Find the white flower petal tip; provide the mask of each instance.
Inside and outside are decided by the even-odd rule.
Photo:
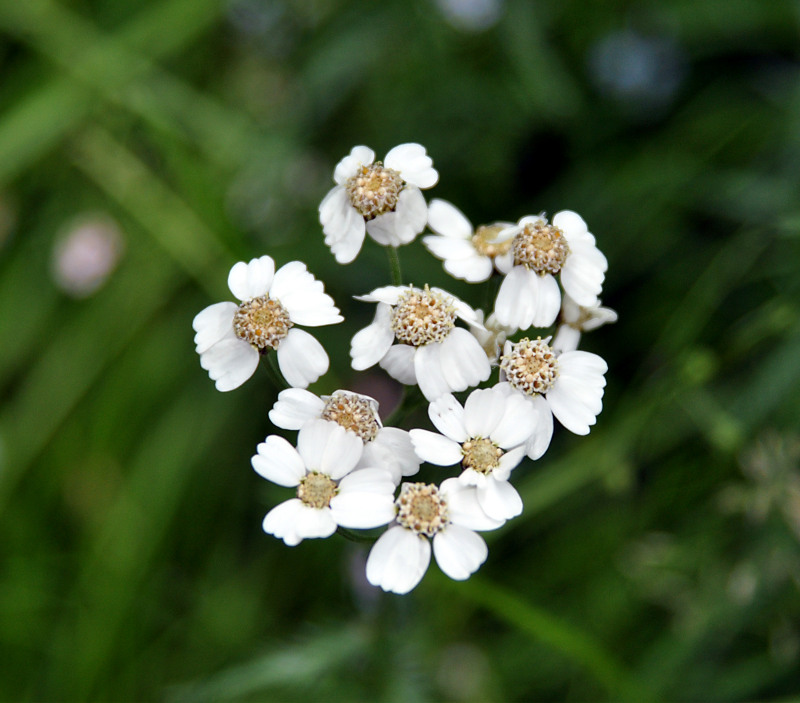
[[[427,219],[427,206],[420,190],[432,187],[438,180],[438,173],[432,166],[432,161],[422,145],[411,143],[397,146],[388,153],[383,163],[375,161],[375,153],[366,146],[357,146],[337,164],[334,173],[335,186],[325,197],[319,207],[319,217],[326,241],[338,263],[347,264],[356,258],[367,234],[379,244],[386,246],[398,246],[409,243],[424,229]]]
[[[428,539],[396,524],[387,530],[378,540],[370,551],[366,566],[366,576],[369,583],[386,591],[402,595],[409,592],[418,585],[427,570],[430,560],[431,548]]]

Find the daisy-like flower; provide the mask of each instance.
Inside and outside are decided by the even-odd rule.
[[[502,525],[502,521],[493,520],[485,514],[478,503],[475,488],[463,485],[455,478],[445,480],[438,489],[434,484],[404,483],[396,503],[396,518],[389,528],[377,541],[370,551],[366,567],[367,580],[373,585],[398,594],[408,593],[420,582],[429,565],[432,539],[434,556],[441,570],[454,580],[466,580],[487,559],[488,549],[484,540],[476,531],[492,530]]]
[[[497,243],[511,239],[514,265],[501,284],[495,304],[495,313],[500,324],[526,330],[531,326],[548,327],[555,321],[561,306],[561,293],[555,276],[558,275],[565,291],[577,304],[587,307],[597,305],[607,267],[606,259],[596,246],[594,237],[581,217],[572,211],[563,211],[556,214],[551,225],[541,216],[523,217],[518,224],[498,234]]]
[[[533,433],[526,444],[526,451],[533,460],[539,458],[549,445],[553,429],[553,415],[567,429],[576,434],[583,435],[588,434],[602,408],[602,398],[606,382],[604,376],[607,366],[604,360],[596,354],[583,351],[568,351],[559,353],[547,344],[550,338],[533,340],[525,338],[516,343],[506,342],[500,361],[501,378],[508,382],[494,386],[507,394],[522,394],[534,408],[537,415]]]
[[[281,486],[296,487],[296,496],[272,509],[263,520],[264,531],[281,539],[289,546],[294,546],[307,538],[324,538],[334,533],[338,526],[358,529],[378,527],[391,521],[395,514],[393,502],[395,485],[388,470],[380,468],[355,469],[362,455],[363,444],[358,436],[335,423],[323,420],[311,420],[299,430],[296,449],[285,439],[276,435],[268,436],[251,459],[252,466],[259,475]]]
[[[378,303],[374,322],[354,335],[351,344],[352,367],[357,370],[364,370],[378,363],[395,379],[407,385],[418,384],[424,396],[431,401],[446,393],[461,391],[488,379],[491,370],[488,357],[478,341],[468,330],[455,326],[456,319],[460,318],[471,325],[481,325],[476,312],[461,300],[438,288],[425,288],[385,286],[356,299]]]
[[[194,339],[202,368],[207,370],[219,391],[230,391],[242,385],[255,371],[261,355],[275,349],[281,373],[291,386],[305,388],[327,371],[329,364],[328,354],[313,336],[293,325],[318,326],[337,323],[343,320],[331,297],[324,293],[323,284],[307,271],[305,264],[299,261],[289,262],[276,271],[274,260],[267,255],[247,262],[238,262],[232,267],[227,281],[232,294],[242,303],[224,302],[211,305],[194,317],[193,327],[196,332]]]
[[[572,351],[578,349],[581,333],[594,330],[606,324],[617,322],[618,314],[612,309],[598,305],[587,307],[580,306],[566,294],[562,301],[560,323],[551,346],[558,351]]]
[[[364,444],[362,456],[356,468],[369,467],[381,467],[389,470],[396,486],[400,483],[402,477],[417,474],[420,462],[415,452],[408,431],[393,427],[383,427],[378,411],[378,401],[368,396],[339,389],[329,396],[318,396],[304,389],[293,388],[281,391],[269,415],[271,422],[282,429],[299,430],[311,419],[321,419],[335,422],[359,437]]]
[[[475,389],[468,397],[463,407],[453,395],[446,394],[429,405],[429,417],[440,433],[415,428],[410,431],[415,450],[420,459],[436,465],[447,466],[460,463],[463,469],[459,479],[462,484],[476,487],[476,494],[479,505],[488,516],[497,520],[508,520],[522,513],[522,500],[508,480],[511,472],[519,463],[525,454],[524,444],[533,432],[536,415],[534,408],[519,394],[507,395],[497,389]]]
[[[409,243],[424,229],[427,218],[427,206],[420,189],[430,188],[438,182],[438,175],[424,147],[414,143],[400,144],[388,152],[384,162],[375,162],[375,152],[366,146],[357,146],[337,164],[334,173],[335,187],[329,191],[319,206],[319,217],[327,243],[339,264],[351,263],[360,251],[366,232],[380,245],[397,247]]]
[[[453,277],[471,282],[483,282],[491,276],[493,267],[503,274],[507,274],[513,266],[512,240],[508,239],[497,244],[493,241],[501,231],[513,226],[512,223],[500,222],[475,228],[461,211],[448,202],[440,199],[433,199],[429,205],[428,212],[428,226],[437,234],[424,237],[422,241],[426,248],[435,256],[444,261],[444,269]]]

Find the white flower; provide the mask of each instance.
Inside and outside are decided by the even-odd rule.
[[[408,593],[418,584],[428,567],[430,560],[432,538],[434,555],[441,570],[454,580],[466,580],[486,560],[488,549],[484,540],[475,531],[494,530],[503,523],[489,518],[479,506],[474,487],[464,486],[455,477],[444,481],[439,488],[432,484],[404,483],[396,503],[397,513],[395,521],[373,546],[368,557],[366,568],[367,580],[373,585],[398,594]]]
[[[360,250],[366,232],[380,245],[397,247],[409,243],[424,229],[427,218],[427,205],[420,190],[434,186],[438,180],[438,173],[433,167],[424,147],[413,142],[397,146],[389,151],[383,163],[374,161],[375,153],[366,146],[357,146],[337,164],[334,173],[335,186],[325,197],[319,207],[319,216],[327,244],[339,263],[346,264],[354,260]]]
[[[513,265],[512,243],[510,239],[496,244],[493,239],[502,231],[514,225],[510,223],[500,222],[489,225],[483,225],[475,229],[463,213],[450,203],[440,199],[433,199],[429,205],[428,212],[428,226],[437,234],[424,237],[423,244],[436,257],[444,260],[444,268],[451,276],[471,282],[485,281],[491,276],[494,265],[500,273],[507,274]]]
[[[530,326],[547,327],[553,324],[561,307],[561,294],[555,275],[559,275],[561,284],[568,295],[581,306],[589,307],[597,305],[607,267],[606,258],[595,245],[595,240],[581,217],[572,211],[563,211],[556,214],[551,225],[541,216],[523,217],[518,224],[500,233],[496,241],[500,242],[511,239],[514,265],[501,284],[495,304],[495,313],[500,324],[526,330]]]
[[[616,322],[619,317],[614,310],[598,305],[588,307],[580,306],[566,294],[562,301],[562,307],[559,326],[551,346],[558,351],[572,351],[577,350],[582,332],[594,330],[606,324]]]
[[[276,435],[268,436],[251,459],[252,466],[261,476],[281,486],[297,487],[296,497],[278,505],[265,516],[262,526],[265,532],[282,539],[288,546],[294,546],[307,538],[322,538],[330,536],[339,526],[358,529],[378,527],[391,521],[395,514],[393,502],[395,485],[388,470],[376,468],[355,469],[362,455],[363,445],[359,437],[335,423],[323,420],[312,420],[304,425],[298,434],[296,450],[286,439]]]
[[[531,459],[538,459],[549,445],[553,429],[553,415],[567,429],[576,434],[583,435],[588,434],[602,408],[602,398],[606,382],[604,376],[608,366],[598,355],[583,351],[570,351],[559,353],[548,345],[549,338],[532,340],[525,338],[516,343],[507,341],[500,361],[501,379],[508,381],[494,386],[509,395],[520,394],[526,398],[537,414],[533,433],[526,444],[526,452]]]
[[[337,323],[343,320],[331,297],[324,293],[323,284],[307,271],[305,264],[299,261],[289,262],[276,271],[273,259],[267,255],[247,262],[238,262],[231,268],[227,286],[242,303],[222,302],[209,306],[194,317],[193,327],[196,332],[194,339],[201,364],[220,391],[229,391],[240,386],[254,373],[261,355],[270,349],[277,350],[278,365],[286,381],[292,386],[305,388],[327,371],[329,364],[327,353],[314,337],[293,325],[318,326]]]
[[[429,405],[429,417],[440,433],[415,428],[409,432],[419,459],[436,465],[445,466],[461,463],[463,470],[458,480],[463,484],[475,486],[478,503],[489,517],[499,520],[510,519],[522,513],[522,500],[508,480],[511,472],[519,463],[525,454],[524,444],[534,431],[535,410],[521,394],[507,395],[497,389],[475,389],[468,397],[463,407],[453,395],[445,394]]]
[[[339,389],[329,396],[318,396],[304,389],[293,388],[281,391],[269,415],[271,422],[284,429],[297,430],[310,420],[319,418],[337,423],[360,437],[364,445],[362,456],[356,468],[367,467],[377,467],[389,469],[395,485],[399,484],[402,477],[417,474],[420,462],[416,455],[408,431],[393,427],[383,427],[378,412],[378,402],[371,397]]]
[[[446,393],[464,390],[488,379],[491,371],[488,358],[477,339],[467,330],[454,326],[457,317],[472,325],[480,325],[476,312],[463,302],[441,289],[385,286],[357,299],[378,303],[374,322],[354,335],[351,345],[352,368],[362,371],[378,363],[393,377],[405,385],[418,384],[425,397],[430,401]]]

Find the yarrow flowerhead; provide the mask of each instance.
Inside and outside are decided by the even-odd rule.
[[[384,427],[378,413],[378,402],[371,397],[349,391],[337,390],[330,396],[317,396],[309,391],[295,388],[281,391],[269,415],[271,422],[282,429],[299,430],[310,420],[321,419],[337,423],[346,430],[358,436],[363,442],[363,453],[357,467],[380,467],[389,471],[395,484],[399,484],[402,477],[417,474],[420,462],[416,455],[408,431],[393,427]]]
[[[495,304],[495,314],[501,324],[525,330],[531,326],[548,327],[554,323],[561,308],[561,294],[556,275],[567,293],[580,305],[587,306],[597,305],[607,266],[606,258],[595,245],[595,239],[580,216],[570,210],[556,213],[551,225],[541,216],[523,217],[518,224],[498,234],[497,241],[512,241],[513,266],[501,284]]]
[[[368,582],[387,591],[402,594],[409,592],[419,583],[428,567],[431,553],[431,539],[435,558],[441,570],[454,580],[464,580],[477,570],[486,559],[488,551],[485,541],[476,532],[495,529],[504,523],[486,515],[478,503],[475,488],[461,484],[456,478],[446,479],[440,486],[421,483],[403,484],[396,505],[396,516],[389,528],[372,547],[367,561],[366,572]]]
[[[461,319],[471,325],[480,325],[476,312],[462,301],[441,289],[389,286],[377,289],[357,299],[378,304],[373,323],[356,334],[351,341],[352,368],[361,371],[378,363],[395,379],[406,384],[417,384],[427,399],[432,400],[445,393],[463,390],[488,379],[491,371],[488,357],[475,337],[468,331],[455,325],[456,318]]]
[[[499,222],[474,228],[464,214],[449,202],[439,199],[433,199],[428,207],[428,225],[436,234],[423,237],[423,244],[435,256],[443,260],[444,269],[453,277],[472,282],[481,282],[486,280],[492,275],[493,267],[502,274],[508,273],[513,265],[512,240],[508,239],[501,242],[494,242],[499,233],[514,225],[504,222]]]
[[[397,247],[411,242],[424,228],[427,218],[427,206],[420,189],[432,188],[438,180],[438,173],[433,167],[424,147],[413,142],[397,146],[389,151],[383,162],[375,162],[375,153],[366,146],[357,146],[335,167],[334,180],[337,185],[326,195],[319,207],[319,216],[327,244],[340,264],[351,263],[359,253],[366,233],[381,245]]]
[[[371,528],[386,524],[393,518],[393,497],[395,484],[388,469],[370,467],[357,469],[363,450],[363,444],[358,437],[335,423],[323,420],[311,420],[299,431],[296,450],[285,438],[271,434],[257,448],[257,454],[250,459],[254,470],[263,477],[279,485],[296,488],[296,497],[278,505],[267,514],[263,522],[264,531],[284,540],[287,545],[294,546],[304,539],[329,537],[340,526],[354,528]]]
[[[267,255],[247,262],[239,262],[232,267],[228,279],[229,289],[242,303],[223,302],[211,305],[194,317],[193,326],[196,333],[194,340],[201,363],[220,391],[230,391],[241,385],[254,373],[261,355],[271,350],[277,351],[278,365],[286,381],[292,386],[306,387],[328,370],[328,356],[321,344],[307,332],[297,329],[293,325],[318,326],[337,323],[343,320],[332,299],[324,293],[323,284],[307,271],[304,263],[297,261],[290,262],[276,271],[273,259]]]

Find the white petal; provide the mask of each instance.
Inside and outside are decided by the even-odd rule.
[[[395,305],[404,294],[408,292],[411,288],[410,286],[385,286],[374,289],[368,294],[353,297],[359,301],[384,303],[390,305]]]
[[[506,399],[502,393],[489,389],[475,389],[468,397],[464,406],[464,421],[468,437],[490,437],[505,414]]]
[[[552,224],[557,228],[561,229],[567,239],[577,239],[585,237],[588,233],[588,228],[586,222],[578,214],[573,211],[566,210],[555,214],[552,220]]]
[[[238,299],[243,301],[252,298],[266,295],[272,282],[275,269],[274,260],[266,255],[259,258],[255,258],[247,263],[239,262],[234,265],[229,273],[228,284],[231,291]]]
[[[433,424],[441,433],[455,442],[462,443],[469,438],[464,421],[464,409],[455,397],[448,393],[433,401],[429,406],[428,414]]]
[[[307,271],[305,264],[299,261],[294,261],[286,264],[275,273],[273,284],[270,290],[270,296],[278,299],[286,309],[293,323],[308,326],[317,326],[337,323],[343,320],[331,297],[324,293],[324,284]]]
[[[559,357],[559,374],[573,378],[587,385],[604,387],[605,383],[604,375],[608,369],[606,362],[599,355],[584,351],[575,350],[575,351],[562,353]]]
[[[438,173],[432,166],[432,160],[426,153],[426,149],[421,145],[414,143],[407,143],[396,146],[387,153],[384,163],[386,167],[399,171],[403,180],[420,188],[430,188],[438,182]]]
[[[493,530],[501,526],[504,521],[492,518],[485,513],[478,503],[475,486],[464,486],[457,478],[448,478],[440,484],[439,491],[447,498],[449,515],[452,523],[469,529],[482,531]]]
[[[525,445],[522,444],[506,452],[500,459],[498,467],[494,469],[491,475],[494,479],[506,481],[508,480],[512,470],[517,467],[525,455]]]
[[[306,507],[299,499],[293,498],[278,505],[268,512],[262,523],[262,527],[265,532],[283,540],[288,546],[295,546],[301,542],[303,538],[296,533],[300,514]]]
[[[444,267],[447,272],[454,277],[460,279],[473,283],[485,281],[489,279],[492,273],[492,262],[490,258],[475,254],[471,258],[453,259],[449,259],[444,262]]]
[[[211,379],[215,381],[217,390],[225,392],[232,390],[238,387],[251,377],[257,368],[260,356],[258,351],[251,345],[236,337],[229,337],[215,344],[200,355],[200,366],[207,371]]]
[[[506,399],[503,410],[503,416],[490,434],[491,439],[504,449],[508,449],[523,444],[530,435],[538,418],[534,407],[519,393],[515,393]]]
[[[221,302],[207,307],[194,317],[192,325],[196,333],[194,340],[197,353],[201,354],[212,346],[226,337],[233,337],[233,318],[238,308],[237,304],[230,302]]]
[[[306,421],[320,417],[325,407],[325,401],[309,391],[298,388],[290,388],[280,392],[277,400],[269,413],[269,419],[276,426],[284,429],[297,430],[301,428]]]
[[[365,444],[359,467],[381,467],[390,471],[394,484],[398,485],[402,477],[416,474],[419,470],[420,461],[415,452],[409,433],[405,430],[393,427],[385,427],[380,430],[377,437],[371,442]]]
[[[576,250],[570,253],[561,271],[560,278],[566,292],[581,306],[590,307],[598,304],[598,297],[601,292],[607,266],[606,259],[595,246],[576,248]]]
[[[535,306],[529,326],[548,327],[554,323],[561,308],[561,293],[556,280],[552,275],[548,274],[541,276],[535,274],[528,277],[529,286],[536,291],[533,296],[535,301]]]
[[[421,429],[413,429],[409,431],[417,456],[422,460],[440,466],[448,466],[460,462],[463,457],[461,445],[437,433]]]
[[[325,242],[331,249],[338,263],[345,264],[352,262],[360,251],[366,232],[366,228],[363,216],[353,207],[344,188],[336,186],[325,197],[319,207],[319,217],[325,236]]]
[[[334,172],[334,180],[337,184],[342,185],[359,171],[362,166],[372,164],[375,157],[374,151],[364,145],[352,147],[350,154],[342,159],[336,166]]]
[[[270,435],[261,443],[257,447],[257,453],[251,459],[251,464],[253,468],[260,476],[281,486],[292,487],[299,485],[301,479],[306,473],[306,467],[301,457],[295,448],[285,439],[277,435]]]
[[[415,385],[417,382],[414,367],[414,360],[415,348],[409,345],[401,344],[392,345],[379,363],[380,367],[387,371],[394,379],[406,385]]]
[[[408,593],[420,582],[429,564],[431,547],[428,539],[400,526],[393,526],[382,535],[371,549],[366,563],[366,575],[368,582],[386,591],[402,594]]]
[[[536,303],[529,282],[529,276],[537,276],[523,266],[514,266],[501,283],[494,306],[494,314],[501,325],[513,327],[517,329],[527,329],[531,325]]]
[[[305,388],[311,383],[315,382],[328,370],[329,364],[328,356],[321,344],[310,334],[297,328],[292,328],[285,339],[281,343],[277,352],[278,363],[282,374],[288,383],[294,387]]]
[[[513,250],[509,250],[507,253],[499,255],[494,258],[494,264],[496,269],[501,273],[505,275],[509,273],[513,267],[514,263],[514,257]]]
[[[356,370],[364,370],[376,364],[386,355],[394,340],[394,333],[390,326],[392,314],[392,309],[390,305],[383,303],[379,303],[372,323],[355,334],[351,341],[350,355],[352,360],[352,368]]]
[[[357,435],[347,431],[335,422],[320,419],[308,421],[300,430],[297,442],[297,450],[309,470],[315,470],[327,475],[335,480],[342,477],[354,468],[361,457],[363,449],[363,443]]]
[[[595,424],[597,415],[602,408],[602,388],[589,389],[576,383],[559,378],[551,389],[546,393],[546,399],[553,414],[565,428],[576,434],[585,435],[589,433],[590,427]]]
[[[454,580],[465,580],[483,564],[488,555],[488,549],[483,538],[474,532],[458,525],[453,524],[435,535],[433,542],[433,550],[436,561],[442,571]]]
[[[333,534],[336,530],[337,525],[329,508],[314,508],[306,505],[302,505],[301,509],[297,511],[296,517],[295,533],[300,539],[313,538],[326,538]]]
[[[409,243],[426,227],[428,212],[428,207],[424,197],[418,188],[409,185],[399,195],[396,210],[398,217],[402,224],[398,224],[398,234],[403,244]]]
[[[486,353],[476,338],[466,330],[462,328],[454,328],[441,344],[440,361],[442,372],[449,386],[448,391],[462,391],[471,386],[475,386],[488,379],[491,373],[491,367]]]
[[[528,401],[533,408],[536,414],[532,433],[526,442],[526,455],[533,460],[539,459],[548,449],[553,435],[553,414],[547,401],[541,396],[535,396]]]
[[[444,237],[462,240],[469,240],[474,232],[472,224],[460,210],[450,203],[441,199],[433,199],[428,206],[428,224],[431,230]],[[474,249],[470,243],[469,247]]]
[[[581,331],[568,324],[563,324],[559,326],[557,331],[550,346],[555,350],[560,352],[577,350],[581,336]]]
[[[417,348],[414,357],[414,365],[417,382],[421,391],[427,400],[431,401],[453,390],[445,380],[440,361],[441,344],[432,343]]]
[[[469,259],[477,256],[477,252],[471,242],[467,240],[434,235],[429,235],[422,238],[424,246],[437,258],[449,260],[454,259]]]
[[[521,514],[523,506],[521,498],[516,490],[507,480],[500,481],[493,479],[488,480],[483,488],[476,489],[478,502],[486,514],[497,520],[508,520]]]
[[[334,519],[340,526],[356,529],[365,529],[377,527],[391,522],[395,517],[394,494],[395,485],[389,472],[384,469],[361,469],[345,476],[339,484],[339,493],[330,501],[330,508]]]

